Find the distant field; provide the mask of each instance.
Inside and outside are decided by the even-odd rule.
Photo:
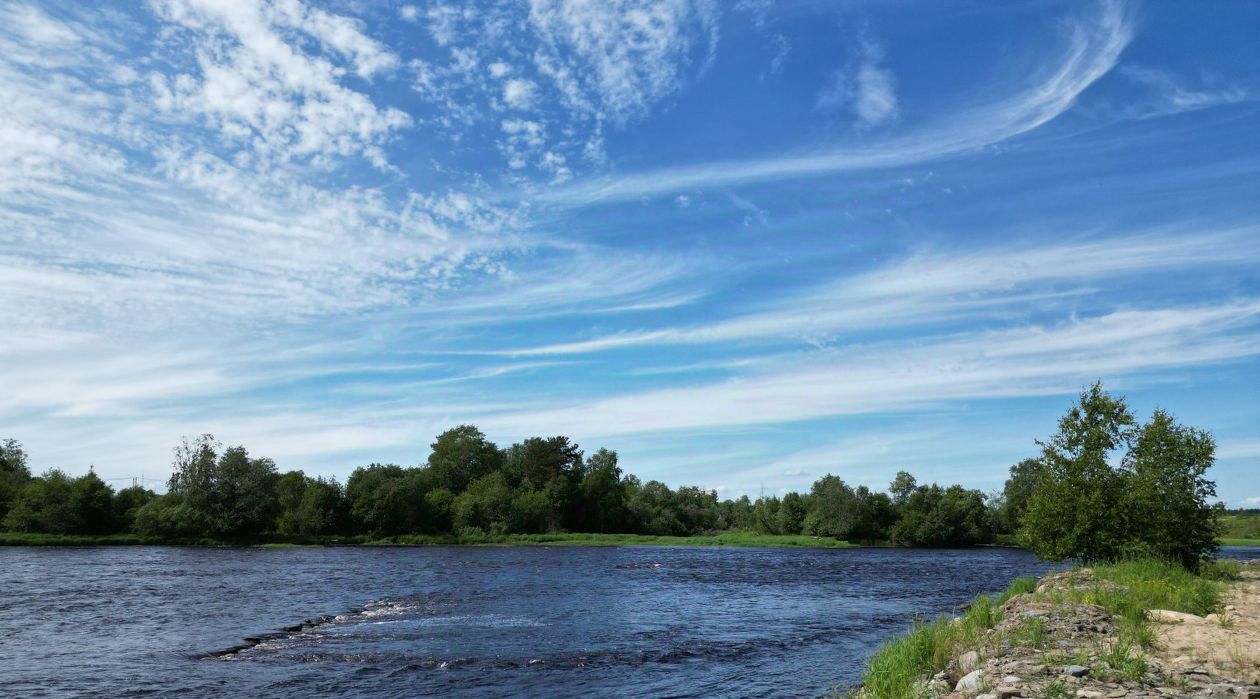
[[[1260,546],[1260,511],[1232,511],[1223,516],[1222,520],[1223,530],[1221,539],[1223,545],[1252,546]]]
[[[219,541],[208,539],[196,539],[167,541],[133,535],[78,536],[0,532],[0,546],[81,546],[104,545],[180,545],[292,547],[329,545],[406,546],[445,545],[512,546],[587,546],[593,545],[708,546],[847,548],[855,545],[833,539],[799,535],[762,535],[753,533],[735,532],[687,537],[622,534],[537,534],[442,536],[413,535],[376,539],[363,537],[313,538],[270,536],[237,541]]]

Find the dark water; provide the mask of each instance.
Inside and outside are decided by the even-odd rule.
[[[887,549],[817,550],[620,547],[608,548],[209,549],[122,548],[0,549],[0,696],[202,697],[635,696],[816,696],[856,682],[864,659],[880,642],[903,629],[915,613],[945,613],[980,592],[1003,588],[1011,578],[1047,570],[1028,553],[1013,550],[915,551]],[[334,617],[323,625],[269,637],[257,646],[218,658],[216,652],[322,615]]]

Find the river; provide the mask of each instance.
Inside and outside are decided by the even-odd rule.
[[[788,549],[665,547],[474,548],[470,547],[257,549],[245,548],[104,547],[0,549],[0,697],[342,697],[354,699],[431,696],[492,697],[668,696],[673,697],[817,697],[858,681],[864,659],[878,644],[905,628],[915,614],[947,613],[980,592],[1000,589],[1016,576],[1041,574],[1049,568],[1020,550]],[[224,654],[248,637],[264,639],[255,646]],[[316,625],[283,632],[310,619]]]

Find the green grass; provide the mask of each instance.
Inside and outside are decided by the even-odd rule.
[[[849,543],[828,538],[794,535],[763,535],[746,532],[733,532],[685,537],[623,534],[595,534],[573,533],[557,534],[461,535],[409,535],[385,538],[351,537],[312,537],[271,535],[225,540],[206,538],[164,539],[128,534],[90,536],[0,532],[0,546],[86,546],[153,545],[250,546],[270,548],[291,548],[317,546],[415,546],[438,545],[513,546],[700,546],[842,548],[853,547]]]
[[[902,699],[916,696],[916,686],[924,676],[929,676],[941,670],[955,657],[965,651],[978,648],[987,631],[995,626],[1002,618],[1001,605],[1015,595],[1030,592],[1035,588],[1035,579],[1021,578],[1011,583],[1007,590],[996,597],[982,595],[956,620],[952,617],[941,617],[931,621],[919,621],[905,634],[882,646],[870,659],[863,680],[864,693],[870,699]]]
[[[1204,615],[1220,610],[1225,580],[1237,577],[1238,565],[1226,561],[1205,566],[1203,575],[1196,575],[1177,565],[1151,560],[1137,560],[1092,567],[1092,582],[1065,592],[1036,593],[1048,601],[1093,603],[1104,607],[1117,619],[1121,630],[1117,639],[1098,650],[1111,676],[1139,680],[1149,669],[1141,649],[1154,644],[1155,636],[1145,614],[1148,609],[1165,609]],[[1001,605],[1015,595],[1035,592],[1036,580],[1027,577],[1013,581],[1005,592],[995,598],[983,595],[957,620],[947,617],[917,622],[908,632],[884,645],[870,658],[863,680],[863,695],[868,699],[910,699],[923,691],[922,679],[942,670],[959,654],[1000,641],[985,634],[1001,620]],[[1021,621],[1003,639],[1015,645],[1041,648],[1050,643],[1042,619],[1033,617]],[[1043,697],[1068,697],[1066,687],[1053,683],[1045,688]],[[1060,664],[1088,662],[1083,650],[1076,658],[1060,657]],[[1056,662],[1053,655],[1046,655],[1047,662]]]
[[[1243,512],[1235,511],[1223,515],[1221,519],[1222,529],[1222,536],[1224,540],[1260,541],[1260,512]],[[1253,544],[1237,544],[1241,545],[1255,545]]]
[[[1260,547],[1260,538],[1222,538],[1219,540],[1222,546],[1251,546]]]

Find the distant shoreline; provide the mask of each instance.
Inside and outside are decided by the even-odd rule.
[[[0,532],[0,546],[48,547],[53,546],[180,546],[290,548],[313,547],[393,547],[460,546],[504,547],[517,546],[682,546],[804,548],[898,548],[890,544],[858,544],[828,538],[802,535],[766,535],[747,532],[728,532],[710,535],[674,536],[580,533],[540,534],[405,535],[394,537],[311,537],[272,535],[234,539],[148,537],[134,534],[88,535],[60,535],[12,532]],[[1221,546],[1260,546],[1260,539],[1222,538]],[[1009,542],[1000,542],[976,548],[1022,548]]]
[[[449,546],[675,546],[815,548],[856,548],[860,545],[824,537],[800,535],[766,535],[743,532],[728,532],[714,535],[664,536],[629,534],[593,534],[581,533],[541,534],[405,535],[394,537],[309,537],[274,535],[225,540],[205,538],[162,538],[128,534],[100,535],[60,535],[0,532],[0,546],[140,546],[144,545],[284,548],[295,547],[392,547]]]

